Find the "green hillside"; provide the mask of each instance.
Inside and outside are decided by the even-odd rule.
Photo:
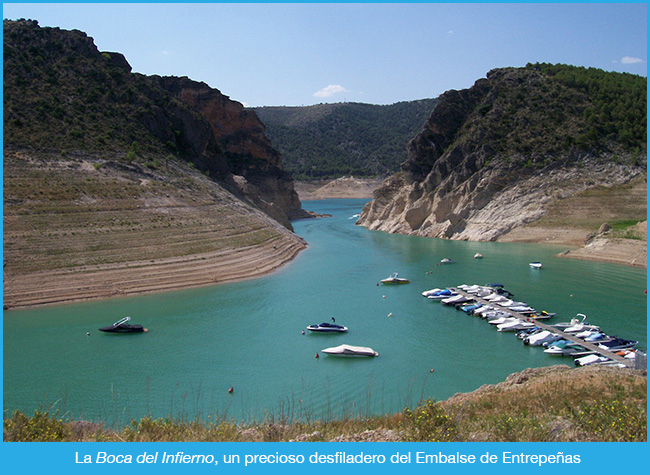
[[[346,175],[363,176],[381,176],[395,172],[406,158],[406,148],[409,140],[421,130],[436,103],[436,99],[424,99],[387,105],[376,105],[356,103],[323,104],[305,107],[264,107],[254,109],[266,127],[266,134],[283,156],[284,169],[291,173],[295,178],[304,180],[334,178]]]

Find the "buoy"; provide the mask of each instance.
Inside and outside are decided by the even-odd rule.
[[[305,333],[303,329],[302,334],[303,336]]]
[[[90,332],[87,332],[86,335],[89,336],[90,334]]]
[[[431,373],[435,371],[436,370],[432,368],[430,371]]]
[[[376,286],[379,286],[379,283],[377,283]]]
[[[319,358],[319,354],[317,353],[316,352],[315,358],[319,359],[317,358]]]
[[[229,393],[233,393],[234,390],[232,386],[231,386],[228,391]]]

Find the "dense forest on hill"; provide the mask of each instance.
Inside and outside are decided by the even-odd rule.
[[[520,163],[527,167],[541,168],[556,161],[587,154],[593,156],[609,156],[617,160],[620,153],[639,161],[645,155],[647,130],[647,78],[624,73],[606,72],[600,69],[579,67],[560,64],[530,63],[524,68],[507,68],[490,71],[486,85],[477,82],[474,89],[487,88],[455,136],[453,143],[472,143],[474,147],[489,147],[493,158],[500,157],[512,163]]]
[[[590,98],[590,105],[585,108],[582,114],[588,129],[576,139],[578,143],[586,145],[598,145],[598,137],[605,137],[611,141],[619,141],[624,148],[631,149],[645,147],[647,134],[647,78],[624,73],[613,73],[594,68],[575,67],[564,65],[554,65],[545,63],[527,64],[527,68],[539,70],[563,85],[582,92]]]
[[[346,175],[364,176],[382,176],[398,171],[400,163],[405,160],[408,141],[420,131],[434,107],[437,99],[424,99],[388,105],[375,105],[359,103],[322,104],[304,107],[263,107],[254,109],[266,127],[266,133],[275,147],[282,153],[284,169],[291,173],[295,179],[305,180],[335,178]]]

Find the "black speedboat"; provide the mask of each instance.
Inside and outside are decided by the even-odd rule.
[[[110,326],[99,328],[100,331],[116,333],[131,333],[144,332],[149,331],[145,328],[141,326],[143,325],[131,324],[129,322],[131,317],[126,317],[116,322]]]
[[[331,323],[325,323],[327,322],[319,324],[315,324],[307,326],[307,329],[311,331],[322,332],[345,332],[349,329],[344,326]]]

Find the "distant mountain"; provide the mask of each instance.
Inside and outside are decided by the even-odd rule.
[[[375,200],[365,208],[359,223],[372,229],[424,236],[477,240],[494,240],[517,227],[541,219],[548,205],[595,186],[615,186],[646,174],[647,152],[647,78],[565,65],[538,64],[493,70],[467,90],[445,92],[440,98],[424,128],[409,144],[407,158],[400,170],[375,192]]]
[[[357,103],[324,104],[302,107],[263,107],[254,109],[266,127],[266,134],[277,149],[282,153],[284,168],[296,178],[304,180],[334,178],[349,175],[361,177],[372,176],[385,176],[399,170],[399,164],[405,160],[408,141],[421,130],[436,103],[437,99],[424,99],[388,105],[376,105]]]

